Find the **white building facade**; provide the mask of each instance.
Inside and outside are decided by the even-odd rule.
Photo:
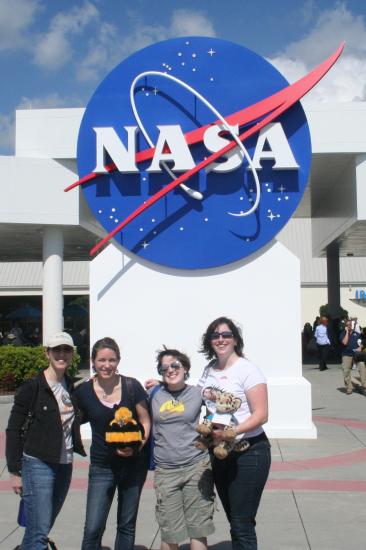
[[[222,269],[196,271],[190,274],[152,266],[111,243],[90,263],[87,252],[104,233],[91,214],[79,189],[65,194],[64,189],[78,178],[76,167],[76,142],[83,109],[59,109],[18,111],[16,118],[16,148],[14,157],[0,157],[0,296],[43,294],[43,338],[64,327],[62,297],[68,293],[82,294],[90,291],[91,307],[91,341],[108,334],[121,343],[127,366],[135,362],[137,348],[141,359],[131,372],[142,380],[153,372],[155,350],[165,344],[180,347],[190,354],[194,363],[193,376],[198,376],[204,362],[197,352],[200,336],[211,319],[223,313],[240,320],[243,327],[247,355],[263,369],[269,380],[270,408],[269,435],[276,437],[315,437],[316,432],[311,420],[311,387],[301,375],[301,328],[306,321],[312,322],[321,305],[329,302],[333,308],[341,305],[366,326],[366,312],[363,299],[356,298],[366,287],[366,139],[363,134],[366,110],[362,103],[335,105],[307,105],[306,111],[312,138],[313,162],[309,185],[295,215],[272,243],[262,252]],[[283,322],[290,337],[282,341]],[[263,341],[268,329],[273,333]]]

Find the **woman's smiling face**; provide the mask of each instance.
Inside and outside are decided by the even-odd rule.
[[[166,383],[169,387],[173,387],[180,386],[185,383],[185,377],[186,371],[183,366],[180,362],[175,356],[171,355],[165,355],[162,359],[160,367],[160,371],[162,375],[164,383]]]
[[[226,323],[218,324],[211,336],[211,345],[214,352],[217,358],[221,358],[228,357],[233,353],[235,353],[235,349],[236,341],[233,336],[233,334],[229,327]]]
[[[95,358],[93,361],[93,366],[98,376],[102,379],[108,379],[112,378],[115,374],[119,363],[118,357],[115,351],[109,348],[102,348],[97,351]]]

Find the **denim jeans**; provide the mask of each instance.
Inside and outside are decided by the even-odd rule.
[[[23,497],[25,505],[26,521],[26,527],[24,536],[21,547],[22,550],[44,550],[47,546],[47,538],[57,516],[61,509],[67,494],[70,485],[72,473],[72,464],[55,464],[47,463],[33,457],[24,456],[22,459],[22,471]]]
[[[257,550],[257,539],[255,529],[256,523],[255,519],[264,487],[268,477],[271,462],[270,447],[269,442],[265,440],[255,444],[245,452],[232,452],[224,461],[213,457],[213,474],[215,486],[230,524],[230,528],[233,550]]]
[[[135,537],[135,527],[140,497],[147,473],[147,466],[146,461],[136,457],[131,459],[120,459],[118,466],[106,467],[91,464],[89,471],[89,477],[86,514],[82,550],[100,550],[102,539],[110,509],[116,489],[118,493],[117,520],[117,529],[114,550],[133,550]]]

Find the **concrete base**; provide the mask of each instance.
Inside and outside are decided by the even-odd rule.
[[[182,350],[190,356],[192,364],[191,375],[192,382],[200,376],[206,361],[198,352],[202,334],[212,320],[222,315],[233,318],[243,329],[246,357],[261,368],[269,380],[270,418],[267,432],[273,437],[316,437],[316,431],[311,420],[311,386],[302,378],[300,308],[300,277],[299,260],[280,243],[273,241],[270,245],[248,259],[221,268],[194,271],[174,270],[157,266],[133,257],[111,244],[90,263],[91,342],[108,335],[116,339],[121,348],[120,371],[143,381],[151,377],[156,377],[155,352],[165,346]]]
[[[268,380],[269,405],[270,415],[269,421],[265,427],[267,435],[272,438],[300,438],[313,439],[317,437],[317,430],[315,426],[312,422],[312,413],[309,403],[311,404],[311,384],[303,377],[279,377],[275,378],[271,377]]]

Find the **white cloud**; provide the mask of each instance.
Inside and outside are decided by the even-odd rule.
[[[20,101],[16,109],[39,109],[56,108],[71,107],[69,106],[78,107],[83,106],[83,102],[76,96],[61,96],[57,93],[51,93],[44,96],[36,97],[31,97],[23,96]]]
[[[193,35],[215,36],[215,31],[212,22],[202,11],[178,9],[173,11],[168,25],[154,25],[143,22],[132,13],[129,14],[129,20],[123,22],[123,29],[130,28],[129,33],[121,32],[115,25],[104,23],[98,24],[98,29],[94,34],[88,45],[88,52],[78,64],[77,77],[81,80],[96,80],[103,74],[107,73],[111,68],[131,53],[155,42],[175,37]]]
[[[169,30],[170,37],[194,35],[203,36],[216,36],[212,22],[207,17],[207,16],[200,12],[184,9],[178,9],[172,13],[171,26]]]
[[[303,76],[333,53],[340,43],[345,40],[346,47],[340,59],[319,84],[306,96],[306,100],[319,101],[350,101],[365,100],[366,66],[366,25],[363,17],[353,15],[347,8],[344,2],[338,4],[332,9],[323,11],[319,16],[311,32],[301,40],[290,44],[276,56],[270,59],[271,63],[291,82]]]
[[[27,41],[27,32],[33,23],[36,15],[41,8],[41,4],[40,0],[1,0],[0,5],[0,50],[8,50],[20,48],[25,46]]]
[[[80,8],[76,6],[67,12],[60,12],[51,20],[48,32],[38,35],[33,53],[35,63],[40,66],[47,69],[57,69],[67,63],[74,56],[76,49],[76,45],[73,41],[75,37],[79,37],[84,33],[87,26],[98,19],[99,15],[95,6],[86,0]]]

